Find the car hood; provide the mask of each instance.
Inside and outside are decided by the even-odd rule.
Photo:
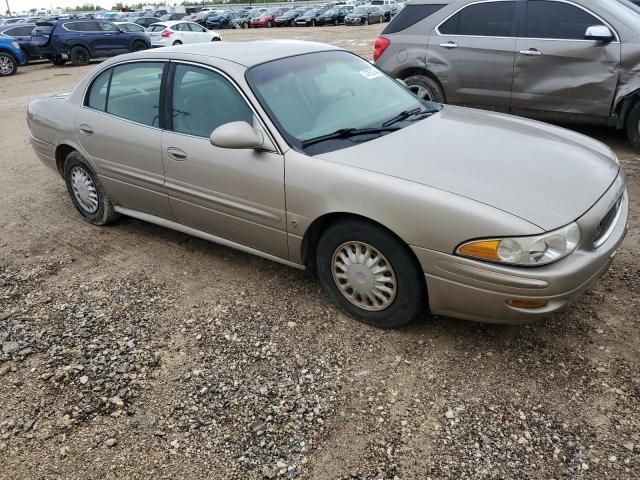
[[[368,170],[419,183],[469,198],[515,215],[547,231],[566,225],[582,216],[612,184],[619,172],[619,165],[613,152],[603,144],[580,134],[554,126],[517,117],[446,105],[440,112],[401,130],[353,147],[317,155],[318,158]]]

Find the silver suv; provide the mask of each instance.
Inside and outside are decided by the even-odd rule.
[[[376,42],[374,54],[376,65],[391,75],[404,81],[418,96],[439,102],[477,107],[552,121],[567,121],[606,125],[626,130],[633,147],[640,152],[640,7],[626,0],[410,0],[407,5],[384,30]]]

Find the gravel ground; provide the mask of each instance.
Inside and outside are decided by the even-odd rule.
[[[29,144],[24,110],[32,98],[69,89],[89,68],[56,68],[43,64],[22,68],[19,74],[0,83],[0,129],[4,146],[0,158],[0,414],[0,479],[160,478],[231,479],[295,478],[308,479],[623,479],[640,478],[640,384],[639,331],[640,286],[639,235],[640,161],[620,133],[600,129],[582,130],[615,148],[627,173],[631,198],[631,229],[612,268],[575,306],[541,323],[525,327],[493,326],[427,316],[409,328],[397,331],[379,331],[347,319],[328,303],[312,275],[131,219],[123,219],[110,228],[95,228],[81,221],[66,194],[63,183],[37,161]],[[279,37],[328,41],[369,57],[380,26],[357,28],[282,29],[222,32],[226,40]]]

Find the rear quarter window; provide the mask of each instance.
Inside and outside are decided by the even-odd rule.
[[[382,32],[383,35],[386,34],[398,33],[414,25],[424,19],[427,18],[446,6],[446,4],[424,4],[420,5],[408,5],[397,14]]]

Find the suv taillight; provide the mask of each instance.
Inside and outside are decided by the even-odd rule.
[[[387,48],[390,44],[390,40],[384,37],[378,37],[375,42],[374,47],[373,61],[377,61]]]
[[[162,31],[161,36],[165,38],[167,38],[171,36],[171,35],[175,32],[169,29],[166,29]]]

